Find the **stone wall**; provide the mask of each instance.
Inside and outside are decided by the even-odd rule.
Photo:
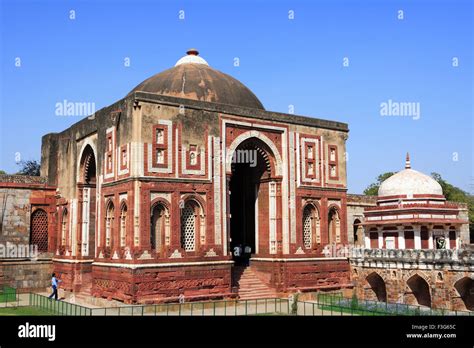
[[[55,244],[54,232],[55,228],[55,187],[46,184],[46,178],[37,176],[9,175],[0,175],[0,245],[7,246],[7,243],[14,245],[28,245],[30,242],[30,230],[31,214],[37,209],[42,209],[48,214],[48,243],[49,251],[54,250]],[[1,258],[6,256],[0,255]]]
[[[17,175],[0,175],[0,285],[6,285],[14,287],[20,292],[37,291],[43,291],[50,286],[50,281],[52,270],[52,262],[46,257],[51,257],[53,253],[44,253],[40,255],[44,259],[30,259],[39,255],[26,254],[26,252],[32,253],[36,250],[29,246],[30,242],[30,225],[31,213],[37,208],[44,209],[48,214],[48,233],[49,239],[48,246],[53,247],[54,231],[53,219],[54,209],[54,187],[48,186],[45,177]]]
[[[473,310],[474,292],[474,253],[469,251],[451,250],[397,250],[371,249],[354,253],[351,259],[351,271],[356,293],[359,298],[369,300],[382,301],[380,290],[384,288],[387,302],[396,303],[404,303],[414,305],[423,305],[423,297],[428,298],[432,308],[455,310]],[[418,283],[425,285],[428,290],[425,297],[419,287],[411,285],[418,277]]]
[[[457,204],[460,210],[458,217],[459,219],[463,219],[469,221],[469,215],[468,206],[466,203],[452,202],[448,202],[451,204]],[[467,223],[460,226],[460,237],[463,243],[468,244],[471,242],[470,239],[470,235],[469,224]]]
[[[31,190],[2,187],[0,187],[0,217],[1,221],[0,228],[0,244],[6,244],[7,242],[17,244],[29,244],[29,239],[31,206],[30,204]]]
[[[357,219],[361,222],[364,222],[364,209],[367,207],[376,206],[377,196],[371,196],[352,194],[347,194],[347,230],[348,240],[349,244],[363,245],[364,241],[363,237],[364,235],[364,230],[362,225],[357,232],[358,239],[356,243],[354,236],[354,223]]]
[[[19,260],[11,261],[13,260],[8,261],[0,261],[0,286],[6,285],[14,287],[20,292],[43,291],[51,285],[52,262],[48,260],[42,261]]]
[[[236,294],[231,294],[231,263],[225,262],[220,264],[184,265],[175,266],[169,265],[132,268],[133,267],[116,267],[93,265],[93,278],[92,295],[103,298],[120,300],[129,303],[150,303],[177,302],[182,293],[185,297],[186,302],[193,301],[213,300],[231,297]]]
[[[274,260],[273,261],[251,260],[251,266],[261,280],[280,292],[308,291],[325,290],[333,290],[351,287],[349,262],[345,258],[337,259],[325,259],[303,260],[280,261]]]

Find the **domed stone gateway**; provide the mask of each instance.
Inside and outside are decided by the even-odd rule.
[[[57,214],[53,250],[55,271],[63,275],[64,287],[69,290],[91,292],[94,296],[117,299],[128,302],[174,302],[183,296],[188,301],[235,297],[250,298],[263,295],[237,281],[243,278],[256,282],[266,278],[266,295],[293,289],[317,290],[350,286],[348,260],[324,259],[323,248],[328,243],[347,243],[346,224],[346,169],[344,157],[348,128],[345,123],[267,111],[252,91],[236,79],[211,67],[196,49],[191,49],[174,66],[143,81],[121,100],[57,134],[43,136],[42,169],[49,182],[57,186],[58,207],[51,208]],[[143,270],[150,276],[142,278]],[[283,276],[273,277],[278,271]]]
[[[472,259],[465,256],[445,262],[468,239],[467,205],[445,201],[440,185],[430,177],[412,169],[408,155],[405,168],[382,183],[378,197],[347,195],[345,152],[348,129],[345,123],[268,111],[250,90],[234,78],[210,67],[194,48],[173,67],[142,82],[124,98],[58,133],[47,134],[42,138],[41,178],[0,175],[0,192],[5,195],[3,231],[7,241],[27,244],[36,240],[44,253],[34,267],[42,274],[44,284],[32,276],[16,280],[17,286],[30,289],[41,284],[42,290],[49,284],[50,269],[44,274],[44,262],[48,257],[65,290],[92,296],[137,303],[212,300],[226,298],[256,299],[301,291],[338,290],[355,287],[360,297],[386,301],[474,310]],[[0,273],[17,275],[19,267],[30,269],[30,259],[3,264]],[[349,259],[344,252],[355,243],[369,249]],[[398,249],[394,259],[390,259],[390,249]]]
[[[144,81],[134,88],[130,93],[138,91],[190,99],[257,109],[264,109],[262,104],[250,89],[234,78],[224,73],[210,67],[206,61],[198,56],[199,52],[195,48],[187,51],[187,55],[180,59],[174,67],[157,74]]]

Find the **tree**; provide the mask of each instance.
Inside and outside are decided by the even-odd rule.
[[[436,180],[440,185],[442,187],[443,193],[445,197],[448,201],[463,202],[467,203],[467,198],[468,194],[459,188],[456,187],[450,184],[443,179],[440,174],[439,174],[435,172],[431,173],[432,178]]]
[[[369,185],[363,192],[365,195],[374,196],[378,195],[378,190],[382,182],[389,178],[390,177],[396,173],[392,172],[387,172],[378,176],[376,182]]]
[[[5,171],[1,170],[0,171],[0,175],[4,175],[7,174]]]
[[[469,222],[470,236],[471,243],[474,242],[474,196],[450,184],[443,179],[440,174],[434,172],[430,174],[441,186],[443,190],[443,194],[448,201],[467,203],[468,207]]]
[[[40,176],[40,163],[39,163],[35,160],[30,160],[26,161],[22,161],[17,164],[20,166],[20,171],[16,174],[21,175],[36,176]]]

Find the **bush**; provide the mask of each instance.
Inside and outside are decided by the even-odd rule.
[[[294,293],[293,296],[291,308],[291,314],[293,315],[297,315],[298,305],[299,293]]]
[[[353,309],[353,310],[358,308],[359,306],[358,299],[355,292],[354,292],[352,296],[351,303],[351,309]]]

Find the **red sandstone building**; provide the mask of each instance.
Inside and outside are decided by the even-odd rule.
[[[182,294],[189,300],[244,296],[239,286],[239,277],[256,277],[266,284],[270,293],[297,290],[337,289],[351,285],[347,258],[327,258],[321,253],[324,246],[331,243],[347,243],[345,143],[349,129],[345,123],[266,111],[255,95],[239,81],[210,67],[193,49],[174,66],[142,82],[124,98],[61,132],[44,136],[42,147],[42,174],[56,187],[55,242],[51,244],[55,271],[60,274],[66,289],[87,292],[97,296],[133,302],[174,301]],[[243,261],[232,253],[239,245],[250,254],[250,267],[234,267],[234,261]]]
[[[451,309],[474,310],[473,253],[463,247],[470,241],[466,205],[446,201],[440,185],[430,177],[412,169],[407,158],[406,168],[382,183],[378,197],[347,195],[345,151],[348,129],[344,123],[266,111],[253,93],[237,80],[210,67],[193,49],[174,66],[142,82],[124,98],[59,133],[44,135],[42,144],[41,177],[0,176],[0,246],[6,243],[39,245],[40,258],[0,258],[0,283],[12,285],[23,291],[44,290],[49,284],[49,275],[54,270],[63,281],[62,286],[68,291],[132,303],[176,301],[182,295],[189,301],[236,297],[244,298],[271,297],[287,292],[353,289],[359,298]],[[339,245],[366,246],[350,255],[327,254],[328,250],[337,251]]]

